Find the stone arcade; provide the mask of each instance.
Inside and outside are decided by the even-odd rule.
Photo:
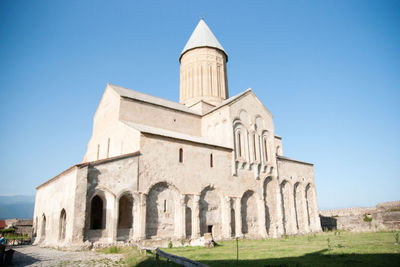
[[[93,131],[82,163],[76,164],[50,180],[37,187],[34,216],[35,243],[47,246],[80,247],[86,242],[111,243],[118,241],[163,242],[187,240],[191,244],[200,244],[205,233],[211,232],[215,240],[227,239],[237,236],[249,238],[263,238],[320,231],[313,165],[284,157],[282,153],[282,139],[274,133],[273,116],[250,89],[228,99],[227,68],[228,56],[204,21],[201,19],[180,55],[180,103],[170,101],[113,85],[108,83],[93,119]]]

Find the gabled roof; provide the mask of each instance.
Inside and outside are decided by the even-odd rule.
[[[210,47],[218,49],[222,51],[226,56],[226,57],[228,61],[228,57],[224,49],[203,19],[200,19],[199,23],[198,24],[192,34],[181,53],[180,59],[184,53],[194,48],[203,47]]]
[[[112,89],[118,94],[123,97],[134,99],[139,101],[148,103],[172,109],[189,113],[200,116],[201,115],[200,113],[189,108],[182,104],[164,99],[139,92],[131,89],[127,89],[119,86],[113,85],[108,83],[107,86]]]
[[[218,109],[235,101],[246,95],[250,92],[252,92],[251,88],[248,88],[248,89],[238,94],[227,99],[223,101],[217,106],[214,108],[210,110],[204,114],[202,115],[206,115],[213,112]]]
[[[136,123],[125,121],[120,121],[122,122],[128,126],[133,128],[143,133],[146,133],[176,139],[188,141],[195,143],[203,144],[211,146],[219,147],[232,150],[232,147],[227,146],[216,143],[211,140],[207,139],[203,137],[195,136],[181,133],[164,129],[154,127]]]
[[[272,115],[271,113],[265,106],[257,97],[253,92],[251,88],[248,88],[248,89],[240,93],[225,100],[220,103],[219,105],[205,113],[203,116],[207,115],[217,110],[226,105],[228,105],[234,102],[251,93],[252,94],[254,95],[256,99],[264,108],[268,114]]]

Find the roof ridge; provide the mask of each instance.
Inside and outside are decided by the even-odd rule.
[[[200,116],[202,115],[200,113],[195,111],[180,103],[159,97],[144,93],[136,90],[130,89],[116,85],[108,83],[107,82],[107,86],[111,88],[115,91],[121,96],[129,98],[138,100],[143,102],[150,103],[156,105],[162,106],[168,108],[177,110],[189,113]]]

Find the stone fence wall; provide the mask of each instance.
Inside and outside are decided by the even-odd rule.
[[[358,232],[363,231],[396,230],[400,230],[400,201],[395,201],[391,202],[379,203],[375,207],[363,208],[352,208],[328,210],[320,211],[320,215],[321,225],[323,229],[333,230],[333,229],[353,231]]]

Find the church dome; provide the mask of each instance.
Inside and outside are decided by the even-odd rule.
[[[226,58],[227,61],[228,57],[224,49],[203,19],[200,19],[199,23],[198,24],[192,34],[181,53],[179,60],[182,58],[183,54],[187,53],[186,52],[195,48],[204,47],[208,47],[215,48],[220,50],[225,54]]]

